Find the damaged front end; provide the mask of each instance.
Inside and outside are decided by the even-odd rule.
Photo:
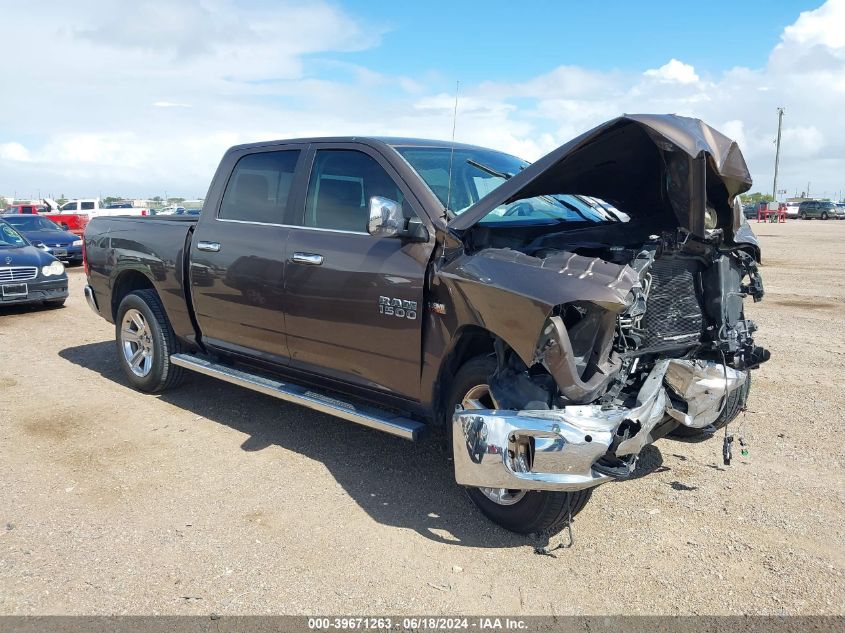
[[[695,154],[674,137],[664,120],[657,140],[652,127],[648,136],[668,158],[655,163],[663,183],[671,182],[671,167],[686,150],[692,165],[703,166],[701,175],[686,174],[683,187],[666,183],[665,211],[689,220],[667,228],[666,215],[653,212],[638,219],[633,213],[630,227],[554,233],[517,248],[499,246],[494,230],[460,235],[474,250],[449,270],[463,294],[472,297],[477,283],[495,283],[503,261],[511,264],[511,275],[529,287],[543,288],[542,297],[551,306],[531,351],[515,339],[495,335],[497,369],[488,379],[495,410],[457,410],[453,419],[455,471],[458,484],[483,488],[572,491],[631,476],[641,449],[680,425],[696,429],[726,424],[734,413],[728,405],[748,380],[748,372],[768,359],[769,353],[754,343],[755,324],[744,316],[743,298],[762,299],[763,289],[757,265],[760,254],[747,226],[735,225],[734,195],[744,182],[737,166],[744,161],[732,146],[726,176],[713,161],[714,150],[694,143]],[[558,182],[565,182],[573,167],[564,157],[522,178],[531,195],[552,195],[535,183],[545,180],[547,188],[556,185],[548,170],[559,169]],[[578,193],[602,195],[627,212],[636,193],[596,188]],[[602,158],[594,145],[603,139],[600,133],[587,143],[596,159]],[[511,186],[512,192],[499,203],[521,199],[521,188]],[[578,165],[581,187],[590,186],[584,165]],[[559,290],[560,303],[548,302],[551,287]],[[700,200],[689,188],[700,184]],[[678,199],[688,205],[679,211]]]

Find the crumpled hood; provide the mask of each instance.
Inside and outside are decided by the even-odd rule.
[[[729,240],[733,240],[742,223],[741,211],[734,204],[735,196],[750,189],[752,181],[744,157],[735,142],[700,120],[676,115],[644,115],[624,115],[600,125],[556,149],[505,182],[449,223],[449,228],[456,231],[468,229],[498,206],[532,196],[571,193],[595,196],[612,203],[633,217],[651,217],[674,218],[679,226],[700,237],[706,237],[705,212],[708,205],[717,211],[718,228],[723,228]]]

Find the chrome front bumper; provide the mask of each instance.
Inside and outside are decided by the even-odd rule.
[[[521,411],[473,410],[457,411],[453,419],[453,451],[457,483],[465,486],[536,490],[573,491],[595,486],[612,478],[593,469],[594,464],[614,446],[613,454],[618,457],[638,454],[644,446],[653,442],[651,432],[665,416],[667,397],[662,384],[669,360],[657,362],[637,395],[637,403],[633,408],[614,407],[604,408],[600,405],[571,406],[553,410]]]

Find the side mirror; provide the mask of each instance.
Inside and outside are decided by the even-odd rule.
[[[367,229],[369,234],[378,237],[396,237],[401,235],[403,231],[405,222],[401,206],[398,202],[387,198],[376,196],[372,196],[369,201],[369,217]]]

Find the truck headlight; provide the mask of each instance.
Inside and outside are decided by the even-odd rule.
[[[50,276],[59,275],[63,274],[65,269],[61,262],[57,261],[53,261],[48,265],[42,267],[41,271],[44,276]]]
[[[77,246],[82,246],[83,242],[83,240],[79,239],[78,240],[74,240],[72,243],[72,246],[76,247]]]

